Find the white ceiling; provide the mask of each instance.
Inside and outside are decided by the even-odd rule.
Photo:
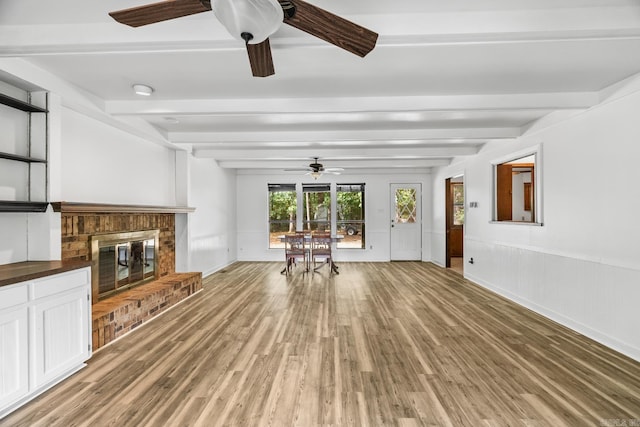
[[[529,124],[552,111],[588,108],[601,100],[600,91],[640,72],[640,0],[385,0],[308,0],[316,5],[376,31],[380,35],[375,50],[362,59],[286,25],[270,38],[277,75],[266,78],[252,78],[244,45],[232,38],[210,12],[134,29],[117,23],[106,14],[110,11],[146,4],[148,0],[0,0],[0,57],[20,57],[64,79],[90,95],[102,109],[120,121],[180,147],[191,148],[196,156],[215,158],[223,168],[279,169],[306,165],[317,155],[327,167],[343,167],[353,172],[363,168],[410,167],[425,168],[448,164],[454,156],[473,155],[489,140],[521,136]],[[132,94],[133,83],[147,83],[156,89],[148,100]]]

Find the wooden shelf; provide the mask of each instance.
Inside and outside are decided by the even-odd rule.
[[[8,153],[0,152],[0,159],[5,159],[23,162],[28,163],[47,163],[47,161],[43,159],[36,158],[18,155]]]
[[[7,200],[0,200],[0,212],[5,213],[41,213],[46,211],[48,206],[48,202],[21,201]],[[28,113],[48,113],[47,108],[40,107],[10,96],[5,94],[0,93],[0,105],[4,105]],[[4,160],[22,162],[28,164],[43,164],[46,170],[47,160],[45,159],[15,154],[13,153],[0,152],[0,159]],[[40,179],[40,174],[34,175],[29,165],[28,179],[19,185],[26,187],[29,194],[34,189],[36,184],[32,184],[31,180],[36,176],[37,184],[43,186],[45,194],[47,190],[46,171],[44,177]],[[29,152],[34,146],[31,133],[28,126],[27,131],[29,135],[29,139],[24,147],[24,151]],[[46,131],[43,136],[44,142],[39,137],[37,142],[46,147]],[[44,102],[47,103],[48,97],[44,97]],[[42,123],[46,127],[46,121]]]
[[[48,112],[47,109],[39,107],[9,96],[0,93],[0,103],[8,106],[14,108],[27,112],[45,113]]]
[[[17,283],[41,278],[68,271],[91,266],[91,261],[26,261],[22,262],[2,265],[0,267],[0,287]]]
[[[46,211],[48,204],[47,202],[39,202],[17,201],[0,201],[0,212],[9,213],[41,213]]]
[[[182,206],[161,206],[139,205],[100,204],[90,203],[62,202],[52,202],[51,204],[55,212],[70,213],[191,213],[195,211],[195,208]]]

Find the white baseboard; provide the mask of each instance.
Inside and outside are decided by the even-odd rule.
[[[554,321],[587,337],[640,362],[640,349],[637,348],[615,339],[575,320],[516,295],[502,288],[495,286],[469,274],[465,274],[465,278],[470,281],[486,289],[504,297],[522,306]]]

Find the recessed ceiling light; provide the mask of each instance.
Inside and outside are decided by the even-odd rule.
[[[134,91],[137,95],[148,96],[150,96],[154,91],[154,89],[150,86],[142,84],[134,84],[132,87]]]

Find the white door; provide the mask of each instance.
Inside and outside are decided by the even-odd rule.
[[[421,252],[422,242],[421,217],[421,184],[391,184],[390,189],[391,210],[390,237],[391,244],[390,257],[391,261],[398,261],[421,260],[422,256]]]
[[[35,363],[32,372],[35,388],[40,386],[79,366],[90,357],[91,353],[89,339],[90,335],[91,315],[89,307],[90,301],[87,287],[80,287],[71,291],[36,300],[34,307],[35,317]]]

